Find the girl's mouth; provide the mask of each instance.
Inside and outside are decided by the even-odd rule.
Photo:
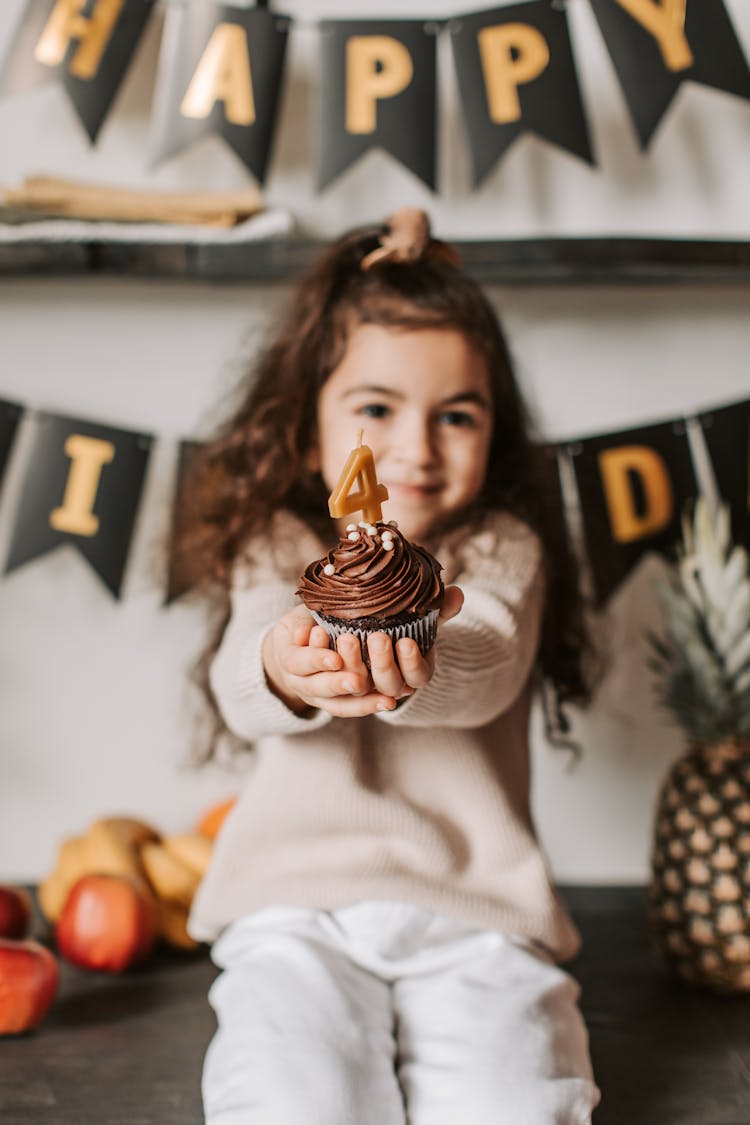
[[[436,494],[440,489],[439,484],[418,484],[403,482],[387,482],[386,487],[394,492],[406,497],[410,496],[418,498],[425,497]]]

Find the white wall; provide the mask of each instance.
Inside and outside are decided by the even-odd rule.
[[[39,877],[50,866],[57,841],[109,810],[137,812],[169,831],[189,826],[209,802],[237,788],[236,774],[217,768],[195,774],[182,766],[190,736],[186,672],[203,639],[203,614],[182,604],[162,609],[164,574],[160,550],[166,533],[178,438],[203,433],[287,293],[286,289],[117,279],[0,279],[0,397],[157,434],[121,601],[116,603],[77,554],[66,547],[0,579],[0,879]],[[327,235],[406,203],[427,206],[440,236],[473,238],[610,233],[749,238],[750,103],[694,85],[683,87],[647,154],[639,153],[611,67],[586,0],[569,0],[582,85],[600,161],[598,170],[530,137],[517,143],[477,192],[470,192],[467,152],[447,43],[441,43],[441,178],[434,197],[384,154],[369,154],[321,195],[315,195],[317,34],[310,21],[323,16],[368,16],[376,9],[337,1],[287,2],[284,11],[309,23],[294,30],[276,151],[265,193],[269,206],[291,209],[305,232]],[[491,292],[506,322],[523,386],[551,439],[616,429],[747,396],[748,288],[730,287],[496,289]],[[570,772],[563,755],[545,747],[535,722],[535,803],[541,831],[557,876],[568,881],[629,881],[645,877],[652,807],[659,777],[681,743],[653,706],[642,630],[655,614],[649,580],[658,563],[648,562],[613,601],[608,627],[614,639],[614,659],[594,710],[579,724],[585,758]],[[91,149],[59,86],[0,102],[0,185],[38,171],[131,186],[224,189],[244,186],[249,178],[230,151],[213,138],[150,172],[145,155],[160,29],[148,33],[96,147]],[[20,432],[0,496],[0,559],[4,559],[20,494],[29,430]],[[441,16],[480,8],[482,4],[381,0],[377,14]],[[726,0],[746,51],[750,54],[750,5]],[[6,0],[0,19],[0,53],[23,2]]]

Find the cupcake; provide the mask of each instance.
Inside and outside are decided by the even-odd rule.
[[[409,543],[393,521],[386,523],[379,521],[375,525],[364,522],[348,524],[346,533],[325,557],[310,564],[301,578],[297,592],[317,623],[323,627],[335,643],[341,633],[353,633],[359,637],[364,661],[369,666],[367,635],[381,631],[396,641],[406,636],[416,641],[424,656],[435,642],[438,618],[444,595],[440,563],[422,547]]]

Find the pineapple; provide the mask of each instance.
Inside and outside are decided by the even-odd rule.
[[[747,550],[731,543],[729,512],[724,505],[711,512],[705,500],[698,499],[692,521],[683,521],[683,545],[675,572],[658,590],[665,618],[665,637],[651,637],[660,698],[686,734],[689,750],[673,765],[660,794],[656,817],[648,911],[650,926],[658,951],[683,979],[724,992],[750,991],[750,581]]]

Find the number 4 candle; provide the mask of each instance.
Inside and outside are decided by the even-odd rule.
[[[382,512],[381,503],[388,499],[388,492],[385,486],[378,482],[372,450],[362,443],[363,431],[359,430],[358,444],[351,452],[345,464],[339,479],[329,498],[328,504],[330,515],[337,519],[361,510],[364,518],[370,525],[382,520]],[[358,491],[351,492],[356,480]]]

